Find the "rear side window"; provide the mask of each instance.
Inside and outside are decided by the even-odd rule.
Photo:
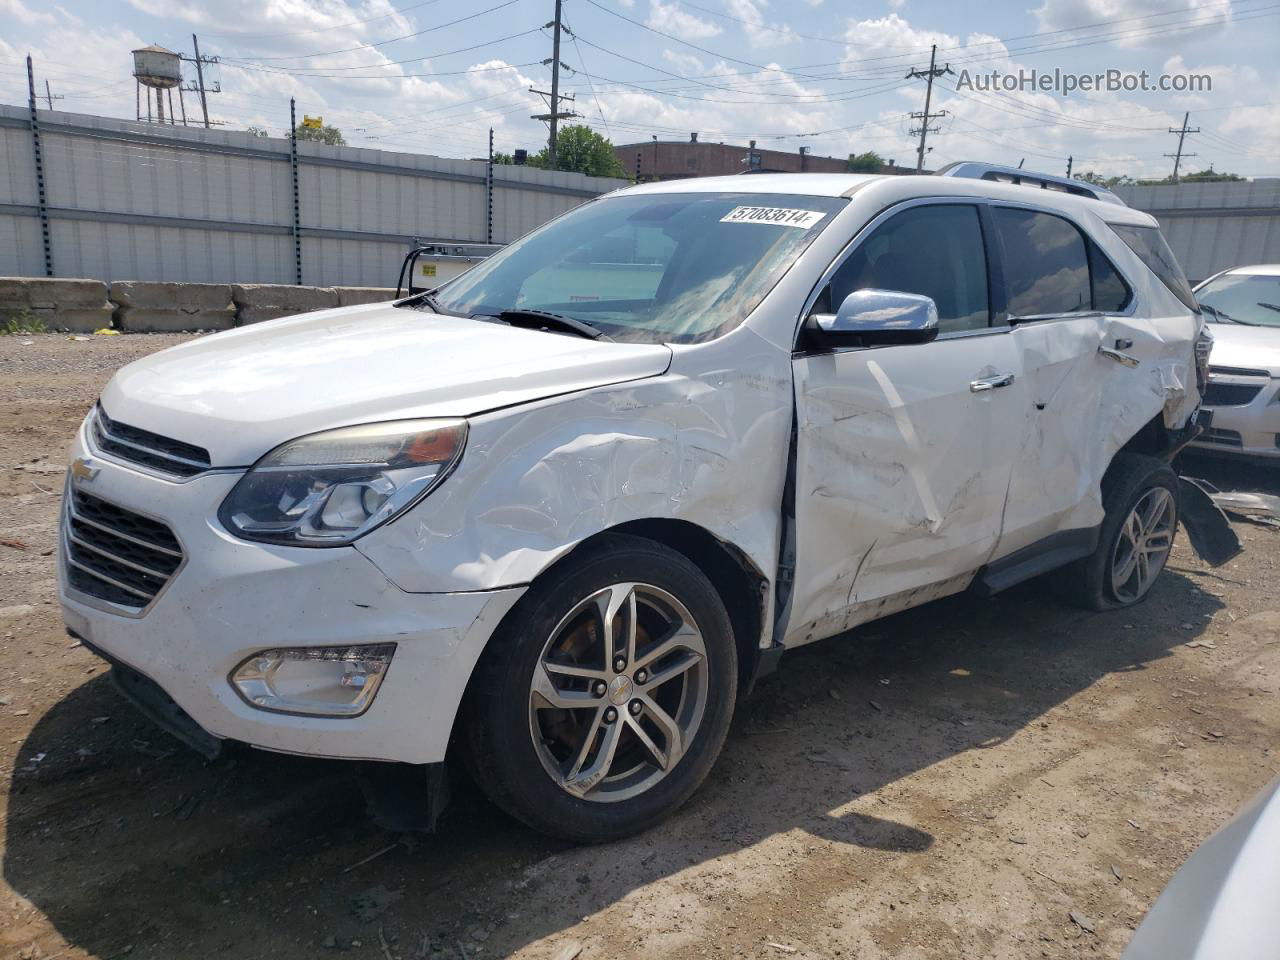
[[[931,296],[938,309],[940,333],[986,328],[990,322],[986,255],[977,207],[964,204],[941,204],[912,207],[895,215],[876,228],[838,268],[817,307],[830,313],[852,292],[862,289],[881,289]]]
[[[1126,308],[1130,300],[1131,292],[1126,282],[1106,256],[1092,240],[1086,240],[1088,246],[1091,277],[1091,285],[1094,309],[1103,312],[1120,312]]]
[[[992,210],[994,221],[1003,249],[1003,261],[1007,292],[1007,308],[1011,316],[1017,318],[1091,311],[1094,298],[1090,280],[1089,255],[1085,238],[1075,226],[1061,217],[1017,208],[997,207]]]
[[[1164,238],[1157,227],[1110,224],[1111,228],[1178,299],[1191,310],[1198,312],[1198,306],[1190,286],[1182,270]]]

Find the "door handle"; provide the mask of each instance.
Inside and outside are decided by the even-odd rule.
[[[1127,367],[1134,368],[1140,365],[1139,359],[1123,352],[1111,349],[1104,346],[1099,346],[1098,353],[1103,356],[1107,357],[1116,361]]]
[[[974,393],[986,392],[995,389],[1006,387],[1015,382],[1015,374],[1000,374],[971,381],[969,387],[970,391]]]

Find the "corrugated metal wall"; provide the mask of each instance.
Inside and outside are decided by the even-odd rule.
[[[254,137],[244,132],[149,124],[39,110],[55,276],[115,280],[131,279],[200,282],[295,282],[292,176],[288,140]],[[299,147],[299,203],[302,232],[302,281],[314,285],[392,286],[411,238],[485,242],[488,217],[484,162],[300,142]],[[0,276],[44,276],[44,267],[29,116],[26,108],[0,104]],[[508,242],[589,198],[624,185],[624,181],[510,166],[495,166],[493,242]]]
[[[1162,231],[1191,281],[1196,283],[1221,270],[1235,266],[1280,262],[1280,177],[1241,182],[1185,183],[1174,185],[1117,187],[1113,191],[1130,206],[1150,213],[1160,221]]]

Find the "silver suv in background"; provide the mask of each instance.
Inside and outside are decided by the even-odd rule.
[[[1203,397],[1206,431],[1193,446],[1225,453],[1280,460],[1280,264],[1235,267],[1211,277],[1196,287],[1194,292],[1212,332],[1214,342],[1208,370],[1208,384]]]

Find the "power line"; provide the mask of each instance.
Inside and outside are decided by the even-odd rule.
[[[472,20],[515,4],[522,0],[504,0],[504,2],[457,19],[425,28],[421,30],[376,42],[335,50],[288,56],[268,57],[258,57],[255,61],[269,61],[311,59],[325,56],[329,56],[382,46],[419,36]]]

